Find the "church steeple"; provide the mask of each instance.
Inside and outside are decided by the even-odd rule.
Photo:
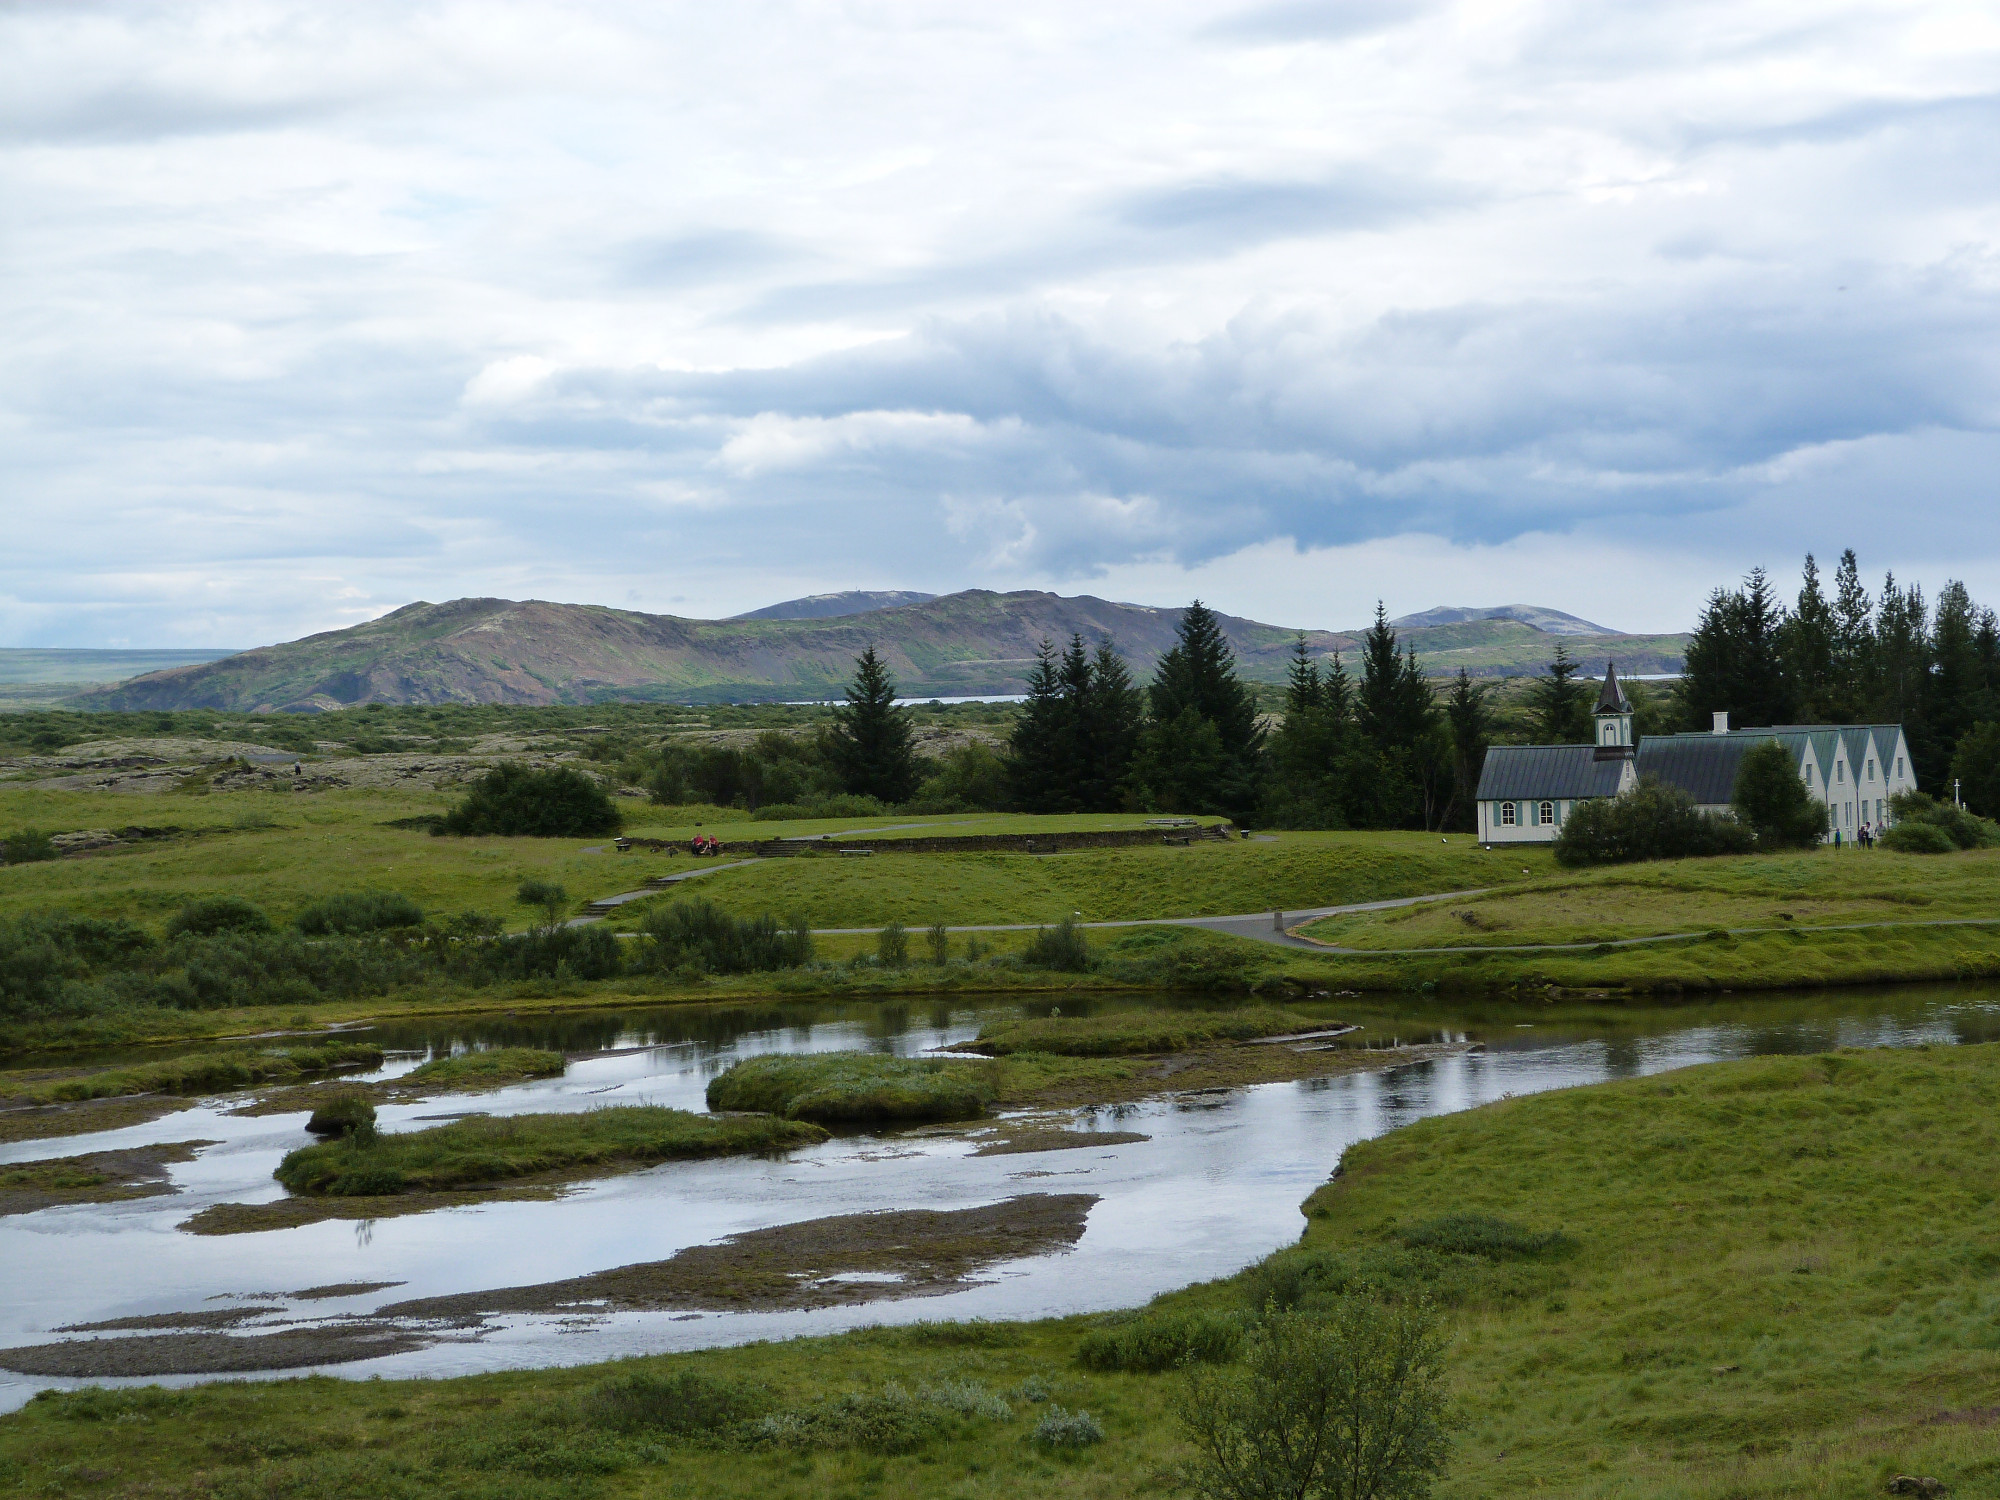
[[[1596,725],[1596,759],[1630,759],[1636,751],[1633,730],[1633,709],[1617,678],[1614,664],[1607,662],[1607,670],[1593,714]]]

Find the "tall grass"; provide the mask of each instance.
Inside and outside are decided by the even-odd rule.
[[[756,1057],[736,1064],[709,1083],[706,1096],[710,1109],[757,1111],[788,1118],[837,1123],[978,1118],[995,1095],[988,1067],[972,1063],[900,1058],[871,1053],[836,1052],[816,1054]]]
[[[593,1166],[776,1151],[825,1139],[824,1131],[800,1121],[753,1117],[723,1118],[652,1106],[628,1106],[574,1114],[471,1118],[428,1129],[311,1146],[288,1153],[273,1175],[295,1193],[334,1196],[366,1196],[462,1188],[531,1175]]]

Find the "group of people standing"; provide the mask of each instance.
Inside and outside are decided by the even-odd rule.
[[[1864,822],[1854,836],[1848,842],[1863,848],[1872,848],[1876,839],[1876,834],[1870,825]],[[1843,842],[1842,830],[1835,828],[1832,840],[1834,848],[1839,849]]]

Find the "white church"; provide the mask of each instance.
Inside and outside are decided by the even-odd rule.
[[[1497,746],[1488,749],[1477,792],[1478,838],[1484,846],[1553,841],[1570,810],[1581,800],[1620,795],[1648,776],[1685,790],[1703,811],[1728,811],[1742,756],[1758,744],[1776,740],[1792,754],[1804,785],[1829,809],[1829,839],[1836,828],[1848,840],[1864,825],[1879,830],[1890,824],[1889,798],[1917,787],[1901,725],[1789,725],[1731,731],[1727,712],[1715,714],[1713,731],[1634,738],[1632,708],[1610,664],[1593,713],[1595,745]]]

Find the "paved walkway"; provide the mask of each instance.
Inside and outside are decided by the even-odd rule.
[[[2000,918],[1967,918],[1963,919],[1932,919],[1910,922],[1884,922],[1711,929],[1619,939],[1592,940],[1572,943],[1467,945],[1408,948],[1356,948],[1300,939],[1305,945],[1327,954],[1361,957],[1450,955],[1590,951],[1704,939],[1716,931],[1732,937],[1785,933],[1819,933],[1894,929],[2000,925]]]
[[[602,920],[607,910],[657,894],[667,886],[756,862],[750,858],[722,863],[700,866],[657,877],[645,888],[596,899],[588,904],[596,910],[588,914],[571,919],[565,925],[570,927],[585,926]]]

